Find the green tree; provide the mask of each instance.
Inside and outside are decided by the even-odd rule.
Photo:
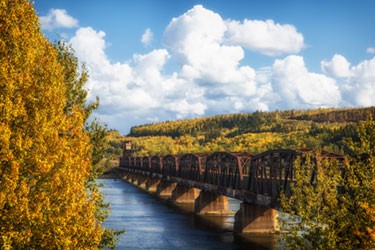
[[[290,215],[297,223],[290,223],[282,221],[289,230],[280,236],[288,248],[295,249],[375,249],[375,155],[374,151],[375,141],[375,124],[372,120],[360,124],[357,128],[358,142],[348,139],[346,143],[347,148],[351,153],[344,165],[340,165],[336,162],[320,159],[315,163],[298,159],[295,163],[295,182],[292,186],[292,194],[289,198],[282,196],[282,209]],[[316,178],[311,178],[315,174]]]

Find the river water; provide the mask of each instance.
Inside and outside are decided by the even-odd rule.
[[[111,213],[104,227],[119,230],[125,228],[126,232],[120,236],[117,249],[132,249],[179,250],[234,250],[257,249],[275,249],[276,237],[271,235],[256,235],[250,236],[236,235],[232,232],[234,220],[234,216],[220,217],[210,216],[212,217],[194,215],[191,211],[193,207],[185,206],[177,207],[164,200],[158,198],[130,184],[120,180],[106,179],[101,179],[97,181],[103,184],[102,191],[105,197],[105,201],[110,203]],[[239,202],[231,198],[229,201],[230,208],[235,211],[239,209]]]

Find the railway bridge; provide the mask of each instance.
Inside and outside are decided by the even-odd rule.
[[[127,141],[124,146],[122,156],[120,160],[120,169],[125,180],[141,188],[162,198],[167,198],[176,203],[189,203],[194,204],[194,212],[203,215],[226,215],[230,213],[228,202],[228,196],[241,201],[240,209],[236,212],[235,217],[234,231],[238,233],[275,233],[279,228],[277,217],[279,205],[279,198],[282,190],[288,197],[291,193],[291,183],[293,183],[295,172],[293,168],[294,161],[298,156],[305,157],[315,157],[316,153],[314,150],[296,150],[290,149],[270,150],[257,155],[245,152],[217,152],[210,154],[193,154],[137,157],[132,154],[131,142]],[[320,157],[334,158],[340,161],[345,160],[342,155],[320,150]]]

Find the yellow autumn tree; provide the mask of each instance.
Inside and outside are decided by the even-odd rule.
[[[94,191],[88,192],[84,185],[89,175],[91,166],[91,149],[89,137],[83,130],[86,113],[79,107],[74,107],[68,112],[64,111],[66,103],[63,69],[57,59],[56,50],[41,33],[38,18],[31,3],[27,0],[0,0],[0,199],[0,248],[5,249],[98,249],[103,231],[100,220],[96,219],[97,210],[95,206],[99,195]]]
[[[288,198],[284,195],[281,201],[283,210],[289,213],[294,220],[285,222],[281,221],[288,229],[286,233],[281,235],[281,242],[286,245],[286,249],[361,249],[366,250],[375,249],[375,154],[374,150],[375,144],[375,122],[371,120],[355,125],[356,135],[345,140],[345,151],[348,159],[340,165],[338,162],[319,159],[315,162],[297,159],[294,165],[294,181],[291,185],[292,195]]]

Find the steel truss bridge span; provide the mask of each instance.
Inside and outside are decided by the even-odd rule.
[[[122,156],[120,159],[120,169],[126,173],[151,179],[157,179],[182,185],[187,187],[196,188],[235,198],[248,203],[268,206],[276,208],[279,207],[279,198],[282,191],[289,195],[291,194],[291,183],[293,183],[295,173],[294,162],[298,156],[305,160],[309,156],[315,163],[318,158],[327,158],[338,161],[342,165],[345,156],[322,150],[311,150],[307,149],[299,150],[289,149],[269,150],[260,154],[255,155],[247,152],[215,152],[211,154],[193,154],[156,156],[134,156],[133,152],[124,147]],[[316,178],[313,170],[311,180]]]

